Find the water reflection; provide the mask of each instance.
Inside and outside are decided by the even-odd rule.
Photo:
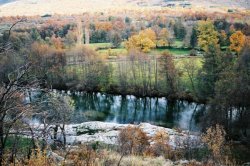
[[[164,98],[137,98],[133,96],[125,96],[125,97],[113,95],[97,93],[84,93],[80,95],[72,94],[70,95],[75,103],[75,109],[74,113],[72,117],[72,123],[80,123],[85,121],[96,120],[109,122],[124,123],[133,123],[148,122],[152,124],[158,125],[171,128],[175,127],[183,129],[195,130],[199,129],[197,122],[195,121],[196,112],[203,111],[204,107],[203,105],[199,105],[195,103],[189,103],[185,101],[180,101],[170,102]]]

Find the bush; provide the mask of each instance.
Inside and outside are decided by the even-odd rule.
[[[234,158],[233,158],[231,153],[230,148],[226,143],[226,138],[225,140],[226,133],[223,127],[217,124],[216,126],[213,126],[207,129],[206,134],[205,132],[202,136],[202,140],[210,151],[211,151],[211,161],[216,165],[220,164],[221,165],[236,165]]]
[[[27,166],[46,166],[44,165],[49,166],[54,166],[56,165],[55,160],[54,162],[51,158],[47,157],[47,156],[46,152],[41,150],[39,148],[34,151],[33,152],[30,158],[27,162]]]
[[[71,161],[72,161],[73,165],[78,166],[86,165],[93,166],[91,165],[96,165],[97,159],[98,158],[100,157],[96,151],[90,146],[86,145],[81,145],[83,146],[80,146],[79,150],[75,150],[71,152],[70,153],[67,158]]]
[[[118,140],[119,150],[122,155],[127,155],[132,154],[141,155],[148,150],[150,145],[149,142],[149,138],[143,130],[138,127],[136,127],[128,126],[120,131],[118,138]]]
[[[171,158],[172,154],[171,156],[171,150],[172,152],[170,145],[168,144],[169,138],[168,132],[167,134],[165,130],[160,130],[156,132],[156,133],[152,139],[154,143],[152,146],[152,151],[155,156],[164,156],[166,158]]]
[[[197,56],[197,51],[193,49],[190,51],[190,56]]]

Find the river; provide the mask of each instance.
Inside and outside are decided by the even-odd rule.
[[[79,93],[77,94],[68,94],[74,102],[74,110],[73,114],[71,118],[71,123],[80,123],[88,121],[96,121],[113,122],[123,124],[131,123],[132,124],[137,124],[143,122],[147,122],[152,124],[166,127],[171,128],[178,128],[186,130],[199,131],[199,123],[198,119],[200,113],[205,109],[204,105],[194,103],[190,103],[186,101],[180,101],[170,102],[165,98],[137,98],[131,95],[125,96],[114,95],[97,93]]]

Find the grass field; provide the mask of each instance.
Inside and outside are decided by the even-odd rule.
[[[124,46],[124,43],[121,44],[120,48],[112,48],[111,49],[112,45],[111,43],[92,43],[88,45],[91,48],[97,50],[98,53],[102,55],[113,56],[126,55],[127,53],[127,51]],[[183,47],[183,41],[177,40],[176,40],[173,46],[175,48],[165,49],[161,48],[153,49],[148,53],[147,54],[155,55],[159,55],[166,51],[169,52],[174,55],[189,55],[190,53],[190,49],[181,48]]]
[[[175,40],[174,45],[173,43],[173,47],[178,48],[184,47],[183,46],[183,41],[179,40]]]
[[[164,52],[169,52],[174,55],[188,55],[190,54],[190,50],[188,49],[176,48],[166,49],[162,49],[158,48],[160,49],[155,49],[150,52],[149,54],[158,55],[162,54]]]
[[[157,48],[159,49],[154,49],[152,50],[148,53],[146,54],[153,55],[159,55],[163,53],[164,52],[169,52],[173,55],[178,56],[188,55],[190,54],[190,50],[188,49],[175,48],[169,49],[165,49]],[[127,54],[127,50],[124,48],[117,48],[113,49],[103,49],[96,51],[100,54],[103,55],[114,56],[125,55]]]
[[[116,56],[121,55],[126,55],[127,54],[127,50],[124,48],[116,48],[114,49],[108,49],[98,50],[97,52],[102,55]]]
[[[86,46],[88,46],[93,49],[101,49],[108,48],[112,47],[111,43],[91,43]]]

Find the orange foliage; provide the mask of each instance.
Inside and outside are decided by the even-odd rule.
[[[112,23],[108,22],[99,22],[95,24],[96,30],[101,30],[108,31],[112,30],[113,26]]]
[[[245,43],[245,35],[240,31],[236,31],[235,33],[231,35],[230,40],[231,44],[230,45],[230,50],[233,51],[234,51],[238,54],[239,54],[243,47]]]
[[[149,138],[143,130],[138,127],[135,127],[129,126],[121,130],[118,137],[118,141],[120,149],[120,152],[123,154],[135,154],[139,155],[144,153],[149,147]]]

